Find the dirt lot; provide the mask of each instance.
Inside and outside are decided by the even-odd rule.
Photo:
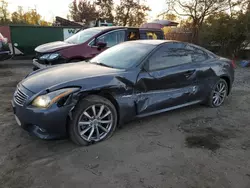
[[[0,63],[0,87],[1,95],[0,100],[1,104],[0,113],[0,188],[47,188],[54,187],[69,188],[73,187],[100,188],[183,188],[250,188],[250,182],[250,69],[236,69],[236,79],[232,94],[221,108],[213,109],[198,105],[146,118],[129,123],[118,130],[112,138],[104,142],[88,147],[77,147],[68,140],[44,141],[30,136],[17,125],[13,117],[10,101],[16,85],[31,69],[30,61],[9,61]]]

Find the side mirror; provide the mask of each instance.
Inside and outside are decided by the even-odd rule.
[[[103,42],[97,42],[96,47],[97,45],[98,49],[101,49],[106,47],[107,45],[107,43]]]

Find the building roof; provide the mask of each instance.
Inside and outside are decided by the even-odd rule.
[[[84,27],[84,24],[82,23],[80,23],[72,21],[62,18],[58,16],[56,16],[56,19],[55,24],[57,24],[61,26],[73,26]]]

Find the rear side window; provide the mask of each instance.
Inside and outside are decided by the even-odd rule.
[[[193,52],[192,55],[192,61],[195,63],[206,61],[209,57],[207,53],[200,49],[190,45],[186,44],[185,47],[188,51],[189,50]]]
[[[128,36],[127,40],[129,41],[134,40],[139,40],[140,39],[139,34],[139,32],[137,31],[129,31],[128,29]]]
[[[164,35],[163,32],[155,32],[156,36],[157,34],[157,39],[164,39]]]
[[[154,32],[146,32],[147,38],[148,39],[158,39],[158,37],[156,33]]]
[[[192,52],[182,47],[177,43],[169,43],[162,46],[149,58],[148,64],[148,68],[151,72],[152,71],[160,70],[175,66],[190,63],[192,63]]]
[[[140,37],[141,35],[141,39],[148,39],[150,40],[155,39],[164,39],[163,34],[161,32],[151,31],[143,31],[142,33],[141,31]]]

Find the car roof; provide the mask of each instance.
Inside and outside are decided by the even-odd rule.
[[[196,48],[202,50],[207,53],[215,57],[217,57],[217,55],[210,51],[206,49],[201,46],[196,45],[191,43],[185,42],[174,40],[166,40],[155,39],[151,40],[140,40],[128,41],[124,43],[130,43],[145,44],[151,45],[158,46],[162,44],[173,43],[173,42],[176,43],[187,44]]]
[[[102,31],[106,31],[118,29],[126,29],[124,28],[128,29],[126,28],[131,29],[136,29],[148,31],[148,30],[151,31],[162,31],[161,29],[153,28],[144,28],[134,27],[118,26],[103,26],[99,27],[93,27],[90,29],[94,29]]]
[[[179,42],[180,41],[166,40],[160,40],[155,39],[151,40],[141,40],[127,41],[130,43],[137,43],[146,44],[153,45],[157,46],[165,43],[175,42]]]
[[[90,29],[103,30],[110,30],[113,29],[111,30],[116,29],[125,28],[127,27],[119,26],[102,26],[100,27],[93,27]]]

